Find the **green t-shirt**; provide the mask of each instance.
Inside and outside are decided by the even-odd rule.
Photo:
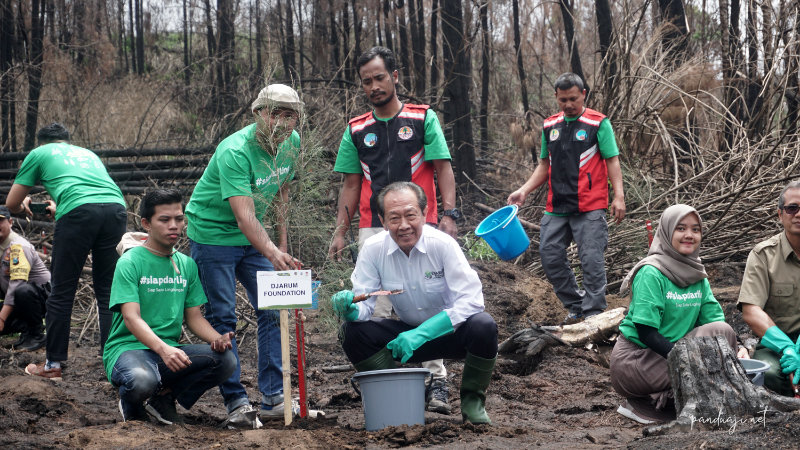
[[[424,160],[426,161],[446,159],[450,161],[451,157],[439,120],[435,112],[430,109],[427,109],[424,124],[425,133],[424,138]],[[342,138],[335,163],[334,171],[341,173],[363,173],[356,146],[352,143],[352,138],[349,125],[346,129]],[[377,120],[384,122],[391,120],[391,118],[384,119],[375,117],[373,112],[373,116]]]
[[[234,196],[246,196],[254,198],[256,217],[261,221],[282,184],[294,177],[294,165],[299,153],[301,139],[295,130],[290,137],[279,145],[277,155],[274,157],[261,148],[255,137],[256,125],[252,124],[225,138],[218,146],[202,176],[195,188],[186,209],[188,224],[187,236],[200,244],[227,246],[251,245],[239,228],[228,199]]]
[[[179,346],[185,309],[201,305],[207,302],[199,279],[197,266],[192,259],[182,253],[175,253],[172,258],[181,273],[176,272],[169,258],[155,255],[143,247],[136,247],[129,250],[118,260],[112,284],[110,300],[110,308],[113,313],[111,329],[104,348],[103,361],[109,381],[114,366],[120,355],[127,350],[148,349],[126,328],[121,311],[121,304],[135,301],[140,304],[141,317],[158,337],[170,346]]]
[[[713,295],[707,278],[683,288],[677,286],[652,265],[645,265],[635,274],[632,290],[633,294],[628,313],[619,327],[621,333],[629,340],[644,348],[647,348],[639,339],[635,323],[652,326],[670,342],[676,342],[697,326],[725,320],[721,306]]]
[[[609,120],[605,117],[601,122],[598,129],[597,135],[599,150],[602,158],[607,159],[619,155],[619,150],[617,146],[613,129]],[[541,146],[540,159],[548,158],[549,154],[547,147],[547,139],[543,131],[541,138]],[[544,215],[565,216],[571,215],[566,213],[556,213],[545,211]],[[577,120],[579,117],[569,118],[565,116],[565,122],[571,122]]]
[[[52,143],[35,148],[25,158],[13,183],[31,187],[41,183],[57,204],[56,220],[77,207],[86,204],[109,203],[117,203],[125,207],[125,201],[119,188],[111,178],[99,157],[89,150],[66,143]]]

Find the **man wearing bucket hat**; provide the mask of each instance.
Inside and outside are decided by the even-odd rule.
[[[771,367],[764,375],[764,385],[777,393],[788,396],[796,395],[792,385],[800,383],[800,298],[797,282],[800,278],[800,187],[800,181],[793,181],[784,187],[779,197],[777,213],[783,228],[782,232],[757,244],[748,256],[737,305],[742,312],[743,319],[761,340],[753,355],[753,359],[768,362]]]
[[[426,105],[404,104],[399,100],[396,89],[399,79],[394,53],[385,47],[375,46],[361,55],[356,63],[360,84],[374,109],[349,121],[339,147],[334,170],[344,174],[344,182],[339,197],[336,226],[329,251],[330,257],[341,259],[341,253],[345,246],[345,234],[358,207],[359,217],[358,245],[360,249],[367,238],[383,231],[378,215],[376,198],[382,188],[395,181],[412,181],[422,187],[428,198],[426,221],[455,238],[457,234],[456,220],[462,217],[456,206],[455,182],[449,149],[436,114]],[[428,409],[449,415],[448,392],[446,382],[446,369],[440,359],[422,364],[435,375],[428,397]],[[378,317],[389,317],[391,313],[390,301],[382,295],[377,302],[374,315]],[[438,218],[434,173],[441,193],[443,212],[442,219]]]
[[[386,230],[366,240],[351,277],[353,289],[338,292],[332,298],[333,310],[345,322],[342,326],[342,346],[348,358],[359,372],[395,368],[395,362],[421,362],[437,358],[465,359],[460,392],[462,419],[474,423],[491,423],[485,409],[485,392],[491,379],[497,352],[497,326],[494,320],[484,309],[482,286],[477,274],[469,265],[457,242],[446,234],[426,224],[427,198],[422,188],[412,182],[395,182],[384,188],[376,199],[380,219]],[[395,291],[389,298],[400,320],[372,318],[376,300],[374,295],[362,302],[354,303],[355,295],[371,293],[381,290]]]
[[[301,117],[303,105],[295,89],[281,84],[272,84],[261,90],[251,107],[255,122],[229,136],[218,145],[186,208],[191,254],[198,266],[201,283],[208,300],[205,317],[220,334],[236,330],[236,279],[244,286],[251,304],[257,311],[258,384],[261,395],[260,418],[267,419],[283,417],[284,401],[278,316],[275,311],[258,310],[256,273],[262,271],[297,269],[301,263],[287,253],[288,239],[285,216],[289,198],[288,181],[293,178],[295,161],[300,149],[300,137],[294,129]],[[237,343],[234,338],[232,351],[236,357],[236,369],[231,377],[219,386],[228,412],[227,425],[259,428],[261,424],[249,402],[248,395],[240,380],[241,373]],[[276,211],[278,245],[274,243],[261,223],[265,213],[272,205]]]
[[[547,181],[549,187],[545,214],[541,221],[540,240],[540,255],[543,269],[557,296],[568,311],[565,323],[573,323],[602,312],[607,306],[605,297],[606,281],[604,254],[608,239],[608,230],[604,211],[607,207],[617,224],[625,217],[625,207],[622,174],[618,157],[619,153],[610,122],[602,113],[584,107],[586,91],[582,78],[573,73],[564,73],[555,82],[555,95],[561,112],[546,119],[543,126],[539,163],[530,178],[518,189],[509,195],[507,203],[521,206],[529,194]],[[570,267],[566,249],[574,239],[577,245],[583,276],[582,288],[578,287],[574,273]],[[609,208],[607,179],[610,179],[614,195]]]

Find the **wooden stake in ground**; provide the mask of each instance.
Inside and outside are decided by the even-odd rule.
[[[290,350],[289,336],[288,313],[288,309],[280,309],[280,324],[281,346],[283,377],[284,407],[284,413],[285,425],[289,426],[292,422],[293,411],[292,404],[291,375]]]
[[[761,425],[777,412],[787,412],[800,410],[800,400],[775,394],[763,387],[754,385],[747,377],[745,372],[727,341],[720,336],[680,339],[668,355],[669,374],[678,413],[677,419],[667,424],[652,426],[643,430],[645,435],[655,435],[678,431],[688,432],[694,429],[716,429],[729,430],[734,426],[744,427],[752,423]]]

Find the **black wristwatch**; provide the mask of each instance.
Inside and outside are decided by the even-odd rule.
[[[443,210],[443,216],[448,216],[457,221],[464,217],[463,216],[463,215],[459,209],[455,208],[451,209],[447,209]]]

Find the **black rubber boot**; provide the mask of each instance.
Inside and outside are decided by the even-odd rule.
[[[491,424],[490,418],[485,410],[485,392],[490,382],[496,360],[496,358],[488,359],[483,358],[467,353],[464,363],[460,393],[461,409],[464,422],[468,421],[474,424]]]
[[[384,347],[384,348],[361,362],[355,363],[354,366],[358,372],[389,369],[394,369],[396,365],[391,352],[388,348]]]

